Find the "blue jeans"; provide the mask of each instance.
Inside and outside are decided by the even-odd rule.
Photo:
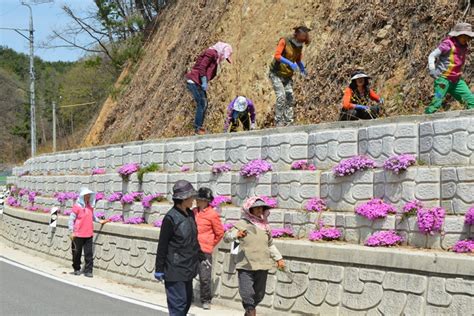
[[[191,280],[189,281],[185,281],[173,282],[165,281],[165,286],[167,297],[167,303],[170,316],[186,316],[190,308],[192,302],[193,296],[193,289],[192,285],[193,281]]]
[[[207,94],[199,85],[192,83],[187,82],[187,87],[191,93],[196,103],[196,112],[194,126],[196,132],[201,128],[202,128],[204,121],[208,103],[207,102]]]

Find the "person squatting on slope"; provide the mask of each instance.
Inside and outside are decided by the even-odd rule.
[[[197,193],[190,182],[183,180],[178,180],[173,187],[173,198],[174,205],[165,216],[161,227],[157,251],[154,277],[159,281],[164,281],[165,285],[169,315],[174,316],[186,316],[190,308],[193,297],[193,278],[198,274],[200,262],[205,259],[198,242],[198,232],[193,212],[191,208]]]
[[[226,242],[238,242],[239,244],[237,253],[234,257],[238,274],[239,290],[246,316],[252,316],[256,315],[256,308],[263,299],[265,295],[266,284],[268,271],[274,267],[275,261],[278,269],[285,269],[285,263],[280,253],[274,244],[271,235],[271,229],[268,221],[269,211],[271,207],[258,197],[253,197],[244,202],[242,218],[234,227],[227,232],[224,237]]]
[[[198,194],[196,198],[197,207],[193,209],[198,230],[198,239],[201,249],[205,256],[206,260],[202,261],[199,269],[200,287],[200,296],[203,309],[210,309],[210,306],[212,298],[212,254],[214,249],[224,236],[224,229],[219,215],[216,211],[210,204],[214,198],[211,189],[202,187],[198,190]]]
[[[77,202],[73,205],[68,224],[71,242],[73,267],[74,270],[73,275],[81,275],[81,258],[83,250],[85,262],[84,273],[85,277],[93,277],[93,239],[94,227],[93,222],[98,222],[102,225],[106,224],[109,220],[98,220],[94,214],[95,200],[95,193],[87,188],[81,188]]]
[[[281,38],[279,42],[270,67],[269,77],[272,83],[276,95],[275,116],[275,123],[277,127],[290,125],[294,122],[293,101],[293,76],[295,71],[299,69],[302,75],[306,77],[307,73],[302,58],[303,44],[309,44],[310,40],[309,33],[311,30],[304,26],[294,28],[294,34],[285,38]]]
[[[341,121],[374,119],[378,117],[380,112],[380,105],[383,105],[384,99],[377,95],[375,91],[370,88],[370,77],[362,71],[358,70],[353,73],[351,77],[351,81],[348,87],[345,89],[339,121]],[[379,105],[370,105],[371,101],[375,101]]]
[[[204,134],[205,130],[203,127],[208,104],[207,91],[209,82],[216,77],[218,68],[225,59],[230,63],[232,63],[231,54],[232,56],[232,46],[223,42],[219,42],[207,49],[199,55],[195,63],[190,72],[186,74],[187,83],[187,87],[191,93],[196,103],[196,111],[194,124],[195,134]]]
[[[430,104],[425,110],[426,115],[434,113],[441,107],[446,95],[451,94],[457,101],[466,103],[467,109],[474,109],[474,96],[466,82],[461,78],[462,74],[462,70],[465,63],[468,52],[468,43],[474,36],[471,25],[467,23],[458,23],[448,35],[429,56],[428,61],[428,65],[430,76],[434,78],[434,96]]]
[[[224,134],[228,131],[230,124],[230,132],[236,132],[239,125],[239,121],[241,122],[245,131],[247,131],[251,129],[254,130],[256,126],[255,125],[256,116],[255,111],[255,106],[251,100],[243,96],[238,96],[228,105],[227,110],[227,114],[226,119],[224,125]]]

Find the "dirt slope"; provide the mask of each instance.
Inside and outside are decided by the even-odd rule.
[[[202,50],[219,40],[231,43],[234,48],[234,65],[225,64],[217,78],[209,84],[210,103],[206,125],[210,132],[222,131],[225,107],[236,94],[243,94],[253,99],[257,107],[259,127],[271,126],[274,95],[267,77],[268,67],[278,39],[290,33],[291,28],[302,23],[311,27],[313,42],[304,50],[304,59],[311,75],[306,79],[295,78],[297,124],[314,123],[335,119],[344,88],[353,69],[361,66],[373,76],[373,86],[388,100],[385,115],[419,113],[431,97],[432,79],[426,74],[427,55],[445,35],[451,26],[462,18],[465,0],[374,1],[336,0],[331,1],[289,0],[221,0],[191,1],[177,0],[159,18],[157,31],[147,45],[145,54],[133,73],[132,80],[116,102],[109,99],[85,141],[85,145],[91,145],[163,137],[191,135],[194,105],[185,86],[184,74]],[[474,85],[472,55],[466,66],[464,77]],[[464,20],[474,23],[474,17],[469,13]],[[199,2],[206,2],[205,8],[199,9]]]

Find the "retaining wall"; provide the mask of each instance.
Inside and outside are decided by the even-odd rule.
[[[474,304],[474,257],[433,251],[427,252],[404,249],[375,249],[354,245],[327,243],[315,243],[293,240],[276,240],[276,244],[287,261],[290,273],[270,271],[264,300],[260,310],[272,311],[274,315],[294,314],[325,315],[471,315]],[[95,223],[95,272],[119,281],[148,287],[157,290],[163,290],[162,286],[152,281],[159,230],[155,228],[117,224],[106,224],[101,228]],[[46,225],[50,216],[7,207],[0,219],[1,237],[4,242],[33,253],[63,262],[70,261],[71,243],[68,237],[66,218],[60,217],[57,229],[52,230]],[[229,245],[222,243],[213,258],[213,276],[216,301],[232,306],[239,307],[238,283],[232,258],[228,251]],[[195,288],[198,296],[198,287],[196,283]]]

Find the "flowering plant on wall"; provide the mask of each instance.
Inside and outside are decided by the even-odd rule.
[[[343,160],[333,168],[333,172],[336,177],[341,177],[351,175],[360,170],[372,169],[376,167],[375,161],[365,156],[355,156],[348,159]]]
[[[291,169],[294,170],[307,170],[312,171],[316,170],[316,166],[315,165],[310,163],[306,160],[297,160],[299,161],[294,161],[291,165]]]
[[[102,192],[97,192],[95,197],[95,201],[97,202],[103,200],[104,200],[105,196],[106,195]]]
[[[227,223],[223,224],[224,233],[225,232],[226,232],[234,227],[234,223]]]
[[[98,212],[94,212],[94,215],[99,219],[105,219],[106,216],[104,212],[96,211]]]
[[[402,241],[402,237],[398,235],[395,231],[378,231],[369,236],[366,240],[365,243],[366,246],[377,247],[381,246],[388,247],[399,245]]]
[[[142,201],[142,206],[146,209],[152,208],[151,207],[154,202],[160,202],[164,200],[164,196],[163,195],[159,193],[154,193],[156,194],[145,195],[143,196]]]
[[[327,210],[327,206],[325,200],[315,197],[307,201],[305,205],[305,210],[309,212],[321,212]]]
[[[18,196],[21,197],[28,195],[29,191],[26,189],[20,189],[18,193]]]
[[[278,204],[277,199],[263,195],[259,196],[259,197],[263,202],[269,206],[269,207],[274,208],[278,207]]]
[[[446,212],[443,208],[439,207],[435,207],[430,209],[426,208],[419,210],[417,214],[417,224],[420,231],[426,234],[432,235],[437,232],[440,232],[444,221]]]
[[[474,253],[474,240],[467,239],[465,240],[461,240],[457,242],[456,243],[451,249],[453,251],[459,253]]]
[[[95,168],[93,169],[92,170],[92,175],[101,175],[106,173],[106,170],[102,168]]]
[[[418,211],[422,209],[423,208],[423,204],[419,201],[418,200],[415,200],[408,202],[403,206],[402,211],[402,215],[405,217],[413,216],[417,215]]]
[[[120,201],[122,197],[122,193],[118,192],[115,192],[110,195],[106,197],[106,200],[109,202],[115,202]]]
[[[60,204],[62,204],[69,200],[74,201],[78,199],[79,198],[79,194],[75,192],[57,192],[52,196],[55,197]]]
[[[6,200],[6,204],[12,207],[20,207],[21,205],[20,201],[19,201],[13,196],[9,196]]]
[[[72,210],[71,209],[67,209],[63,211],[62,214],[66,216],[69,216],[72,212]]]
[[[468,225],[474,225],[474,206],[472,206],[465,215],[465,224]]]
[[[334,227],[321,227],[320,229],[311,231],[309,234],[309,240],[312,241],[327,240],[325,241],[337,240],[341,237],[341,233],[340,230]]]
[[[35,202],[36,197],[40,195],[40,193],[35,191],[32,191],[28,192],[28,199],[29,203],[34,204]]]
[[[188,172],[192,169],[188,166],[182,166],[180,169],[181,172]]]
[[[221,174],[221,173],[230,172],[232,167],[229,163],[217,163],[212,166],[212,170],[211,170],[214,175]]]
[[[387,217],[388,214],[395,214],[396,210],[394,206],[388,203],[387,203],[380,199],[373,199],[356,207],[355,212],[357,214],[372,220],[383,218]]]
[[[407,170],[408,168],[416,163],[416,158],[414,155],[408,154],[402,154],[400,155],[395,155],[390,157],[384,162],[383,167],[384,169],[388,171],[392,171],[393,173],[398,174],[403,171]]]
[[[127,219],[122,223],[127,224],[141,224],[145,223],[145,221],[143,217],[131,217]]]
[[[123,222],[123,216],[119,214],[115,214],[117,215],[113,215],[108,218],[109,221],[112,222]]]
[[[129,179],[127,178],[132,174],[136,172],[140,169],[140,165],[137,163],[129,163],[125,164],[116,171],[125,179]]]
[[[153,222],[153,226],[156,227],[160,228],[162,225],[163,220],[159,219]]]
[[[219,207],[223,204],[230,204],[231,202],[231,197],[229,196],[225,196],[219,195],[214,197],[213,201],[211,201],[210,206],[214,207]]]
[[[268,162],[264,160],[260,159],[256,159],[249,162],[245,164],[241,167],[240,174],[244,177],[259,177],[267,172],[272,171],[272,165]]]
[[[274,239],[275,238],[294,237],[294,233],[292,229],[290,228],[276,228],[271,230],[271,235]]]
[[[129,193],[122,196],[121,201],[122,204],[131,204],[134,202],[138,202],[141,200],[142,194],[141,192],[131,192],[133,193]]]

